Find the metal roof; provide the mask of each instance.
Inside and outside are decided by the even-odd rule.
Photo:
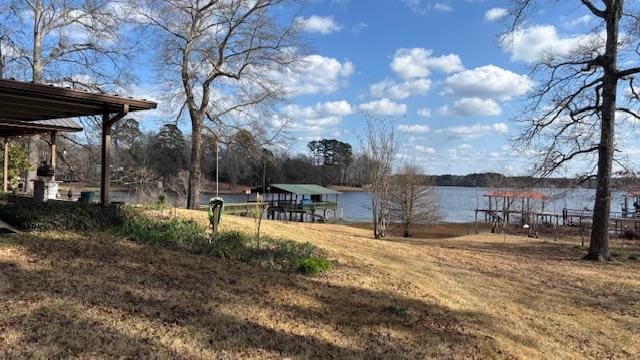
[[[83,130],[82,126],[75,121],[76,120],[65,118],[67,119],[58,119],[40,120],[31,122],[29,123],[33,123],[48,126],[52,126],[69,129],[66,131],[81,131]]]
[[[156,108],[157,104],[150,101],[133,99],[114,95],[100,94],[43,84],[38,84],[4,79],[0,79],[0,115],[2,119],[11,120],[30,121],[100,115],[107,113],[120,113],[126,104],[129,112],[152,109]]]
[[[314,184],[271,184],[272,193],[274,188],[281,190],[285,192],[292,193],[299,195],[316,195],[337,194],[341,194],[341,192]]]
[[[2,119],[0,122],[0,137],[7,137],[25,135],[31,135],[45,133],[54,131],[59,132],[76,132],[81,131],[84,129],[72,119],[57,119],[33,121],[27,122],[28,121],[6,120]]]

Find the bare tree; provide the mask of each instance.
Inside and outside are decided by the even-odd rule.
[[[389,192],[390,184],[390,177],[392,170],[392,164],[397,151],[397,145],[393,127],[385,121],[367,118],[367,131],[363,140],[362,151],[369,165],[366,171],[366,186],[370,196],[374,237],[377,239],[384,238],[386,226],[388,222],[389,213],[387,197]]]
[[[398,173],[394,174],[391,178],[388,199],[388,203],[390,220],[401,225],[404,233],[403,237],[412,237],[411,231],[413,226],[419,224],[429,224],[441,220],[438,203],[438,196],[436,188],[425,182],[425,176],[417,166],[405,163]]]
[[[121,35],[119,31],[116,2],[109,0],[72,1],[66,0],[0,0],[0,12],[11,15],[5,18],[3,39],[0,39],[0,48],[3,42],[10,52],[6,51],[4,62],[13,62],[18,69],[14,72],[35,83],[52,83],[95,91],[103,91],[105,86],[113,85],[126,71],[126,53],[123,49],[133,50],[134,46],[121,47],[119,41]],[[37,161],[37,136],[31,136],[29,143],[31,169],[27,171],[25,182],[26,187],[32,186],[29,179],[35,177],[34,165]]]
[[[269,109],[269,105],[281,99],[286,93],[273,74],[296,59],[298,46],[294,20],[283,26],[282,19],[276,19],[276,11],[291,1],[283,0],[145,0],[144,10],[140,17],[155,30],[159,41],[161,70],[165,74],[170,95],[181,107],[178,117],[182,116],[183,110],[188,112],[191,125],[191,138],[190,173],[187,206],[195,209],[199,204],[199,186],[201,174],[202,136],[204,130],[211,130],[217,140],[225,127],[244,128],[249,124],[253,132],[259,132],[261,127],[252,122],[269,117],[254,115],[258,112],[263,115]]]
[[[596,178],[597,184],[590,248],[585,259],[603,261],[609,258],[609,236],[608,231],[612,192],[612,170],[614,165],[616,112],[639,120],[638,110],[639,90],[634,84],[636,74],[640,73],[640,67],[619,68],[619,64],[638,64],[640,12],[635,1],[625,5],[623,0],[579,0],[581,4],[601,22],[593,34],[602,34],[588,37],[568,55],[547,54],[534,65],[534,74],[540,76],[539,86],[531,97],[531,103],[519,119],[525,125],[519,139],[521,144],[534,147],[542,144],[542,157],[536,168],[539,174],[548,176],[574,160],[580,159],[594,164],[596,159],[598,164],[583,172],[583,179]],[[505,42],[520,31],[525,14],[531,11],[538,1],[532,0],[514,0],[512,11],[514,20],[511,32],[505,35]],[[625,104],[617,98],[622,86],[626,86],[627,100]]]
[[[269,203],[265,199],[264,195],[257,194],[255,204],[250,209],[251,214],[254,219],[255,223],[256,235],[256,248],[260,250],[261,244],[261,230],[262,220],[264,219],[264,215],[267,211],[269,207]]]

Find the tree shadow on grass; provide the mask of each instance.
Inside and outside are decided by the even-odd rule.
[[[500,331],[492,325],[495,321],[485,314],[456,313],[429,302],[387,292],[254,268],[245,264],[144,246],[113,238],[93,239],[80,235],[61,240],[52,240],[43,235],[24,235],[8,242],[21,253],[15,260],[0,252],[0,319],[0,355],[10,357],[58,356],[159,357],[298,357],[347,358],[502,357],[494,339],[478,334],[477,327],[488,331]],[[514,341],[528,342],[513,336]]]

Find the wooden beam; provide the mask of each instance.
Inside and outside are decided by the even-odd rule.
[[[104,206],[110,203],[110,163],[111,139],[111,133],[110,114],[104,113],[102,119],[102,127],[101,150],[101,204]]]
[[[9,147],[8,138],[4,138],[4,150],[3,171],[3,192],[8,192],[8,176],[9,154]]]
[[[107,123],[109,127],[113,125],[117,122],[125,117],[129,112],[129,105],[125,103],[122,107],[121,111],[114,116],[114,117],[109,119]]]
[[[121,111],[112,117],[108,112],[102,115],[102,134],[101,147],[102,151],[101,168],[101,204],[104,206],[110,203],[110,189],[111,167],[110,169],[111,161],[111,136],[112,126],[127,115],[129,111],[129,104],[123,104]]]

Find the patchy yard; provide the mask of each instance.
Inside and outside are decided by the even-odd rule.
[[[241,263],[143,245],[112,236],[48,232],[0,237],[0,357],[36,357],[283,358],[333,357],[338,358],[634,358],[640,351],[640,259],[639,243],[615,243],[616,261],[602,265],[577,260],[585,252],[574,244],[495,235],[466,236],[452,239],[374,241],[367,230],[339,225],[264,222],[266,234],[311,242],[325,250],[334,263],[333,270],[316,278],[258,268]],[[227,216],[222,220],[225,228],[252,231],[253,220]],[[179,216],[192,217],[206,224],[205,212],[179,211]]]

